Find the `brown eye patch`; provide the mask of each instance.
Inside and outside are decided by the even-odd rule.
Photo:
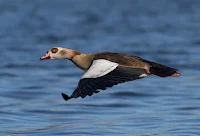
[[[52,48],[51,51],[53,53],[57,53],[58,51],[58,49],[56,48]]]

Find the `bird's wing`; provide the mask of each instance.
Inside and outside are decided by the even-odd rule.
[[[85,73],[79,82],[78,85],[73,93],[72,92],[71,98],[83,97],[81,98],[83,98],[87,96],[87,95],[90,96],[94,93],[100,92],[98,90],[99,89],[104,90],[109,87],[112,87],[113,85],[117,85],[117,84],[129,81],[134,80],[147,76],[146,71],[145,69],[137,68],[133,68],[125,67],[121,66],[116,63],[106,60],[101,59],[99,60],[94,60],[88,71]]]

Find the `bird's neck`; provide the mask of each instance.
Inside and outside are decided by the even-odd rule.
[[[75,54],[71,60],[76,66],[85,71],[87,71],[90,66],[92,62],[93,56],[92,54],[84,54],[82,53],[78,54],[77,52],[76,56]]]

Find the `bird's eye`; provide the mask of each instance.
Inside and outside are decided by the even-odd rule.
[[[58,51],[58,49],[56,48],[52,48],[51,51],[53,53],[57,53]]]

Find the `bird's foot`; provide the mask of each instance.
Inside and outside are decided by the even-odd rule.
[[[182,75],[176,71],[175,73],[170,76],[178,77],[177,78]]]
[[[69,99],[74,98],[63,93],[61,93],[64,100],[68,101]]]

